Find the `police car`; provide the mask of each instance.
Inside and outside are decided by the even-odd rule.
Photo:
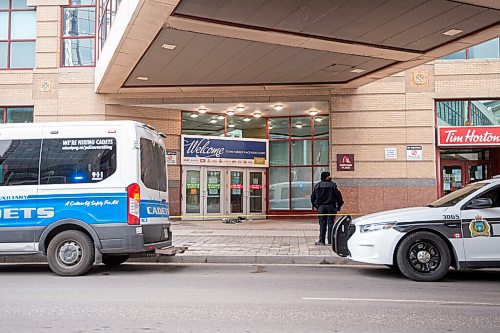
[[[172,245],[172,234],[170,230],[166,163],[164,143],[159,133],[141,123],[129,121],[100,121],[92,122],[17,124],[0,124],[0,255],[46,254],[51,270],[60,275],[81,275],[88,271],[94,263],[102,263],[112,266],[118,265],[128,259],[131,254],[146,253]]]
[[[444,277],[451,266],[458,270],[465,268],[500,268],[500,179],[495,178],[471,184],[441,198],[427,206],[393,210],[368,215],[352,220],[350,216],[342,217],[336,225],[334,251],[341,256],[348,257],[355,261],[374,264],[382,264],[397,269],[407,278],[418,281],[435,281]]]

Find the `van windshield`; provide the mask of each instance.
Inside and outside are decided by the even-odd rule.
[[[453,206],[472,193],[487,185],[489,183],[474,183],[465,187],[448,194],[445,196],[428,205],[428,207],[449,207]]]
[[[157,143],[149,139],[141,138],[140,140],[141,172],[141,180],[147,188],[163,192],[167,192],[167,186],[166,165],[165,152],[164,148]]]

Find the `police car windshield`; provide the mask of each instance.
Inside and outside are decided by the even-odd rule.
[[[448,194],[445,196],[428,205],[428,207],[448,207],[453,206],[459,202],[470,194],[487,185],[487,183],[475,183],[465,187]]]

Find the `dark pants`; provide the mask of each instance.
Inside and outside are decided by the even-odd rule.
[[[331,215],[327,216],[319,216],[319,223],[320,227],[319,242],[325,243],[325,237],[328,241],[328,244],[332,244],[332,238],[333,228],[335,217],[336,216]],[[336,214],[336,208],[332,205],[320,205],[318,208],[318,214]]]

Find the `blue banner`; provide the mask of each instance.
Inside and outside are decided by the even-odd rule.
[[[185,164],[193,164],[200,165],[214,163],[218,165],[223,164],[227,165],[242,164],[248,164],[251,166],[268,166],[268,144],[267,140],[228,138],[224,138],[201,136],[183,136],[182,141],[182,159]]]

